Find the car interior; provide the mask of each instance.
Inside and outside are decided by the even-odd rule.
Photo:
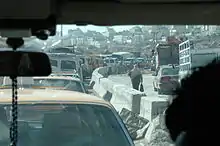
[[[12,146],[16,146],[17,130],[17,109],[17,82],[16,78],[23,76],[48,76],[51,72],[50,62],[48,57],[44,54],[39,52],[17,51],[15,50],[24,44],[24,38],[32,37],[33,36],[39,38],[37,39],[45,40],[50,36],[54,36],[56,32],[56,24],[75,24],[80,26],[91,25],[105,26],[126,25],[173,25],[187,24],[206,25],[219,25],[220,21],[219,17],[220,11],[220,1],[214,0],[8,0],[6,1],[2,1],[0,7],[0,34],[2,38],[7,38],[6,41],[7,45],[13,49],[13,51],[0,51],[0,62],[1,60],[0,69],[1,67],[0,76],[10,76],[12,80],[12,107],[14,112],[12,114],[11,138]],[[30,59],[43,61],[41,63],[37,62],[30,65],[28,60],[24,59],[19,65],[18,63],[20,58],[29,56]]]

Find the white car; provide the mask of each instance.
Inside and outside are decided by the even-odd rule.
[[[76,78],[80,79],[80,76],[76,73],[54,73],[50,75],[53,76],[63,76]]]
[[[50,76],[46,77],[33,77],[34,81],[34,88],[48,88],[59,89],[75,91],[85,93],[87,93],[87,91],[83,83],[80,79],[72,77],[62,76]]]

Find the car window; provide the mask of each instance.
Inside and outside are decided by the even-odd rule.
[[[47,88],[48,87],[55,87],[60,88],[64,90],[68,90],[81,92],[83,93],[85,92],[80,82],[71,80],[59,79],[34,79],[34,86],[38,86]]]
[[[112,59],[111,58],[110,63],[114,63],[114,60]]]
[[[50,59],[51,66],[57,67],[58,65],[58,61],[56,60]]]
[[[130,145],[120,124],[114,113],[108,108],[103,106],[98,105],[80,104],[75,105],[57,104],[50,105],[42,104],[30,105],[20,105],[18,108],[19,137],[19,143],[23,144],[26,143],[29,145],[48,146],[48,145],[81,146],[87,145],[90,146],[126,146]],[[4,106],[5,114],[2,113],[0,121],[7,119],[8,123],[9,123],[11,115],[11,106]],[[9,132],[5,134],[9,136]]]
[[[179,71],[177,68],[163,68],[162,71],[162,75],[178,75]]]

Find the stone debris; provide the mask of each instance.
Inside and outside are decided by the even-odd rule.
[[[173,143],[166,128],[164,121],[164,116],[162,115],[157,116],[153,121],[152,119],[152,121],[149,128],[148,129],[148,130],[145,137],[145,145],[152,146],[172,146],[173,144]]]

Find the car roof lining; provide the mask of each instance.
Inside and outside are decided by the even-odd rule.
[[[189,4],[190,3],[184,4],[140,4],[129,4],[107,3],[74,3],[68,2],[70,3],[63,3],[57,21],[60,24],[71,24],[73,23],[81,25],[85,24],[102,25],[106,26],[117,25],[125,25],[142,24],[144,25],[163,24],[220,24],[220,20],[218,18],[220,11],[220,5],[213,3],[205,3],[197,4],[193,3]]]
[[[0,6],[0,21],[8,19],[12,19],[17,20],[17,23],[13,25],[25,25],[25,23],[20,22],[16,19],[23,19],[27,20],[32,19],[33,23],[30,25],[34,25],[39,21],[34,21],[34,20],[50,18],[52,16],[56,16],[56,24],[70,24],[85,25],[90,24],[103,26],[122,25],[136,25],[134,24],[148,25],[173,24],[171,25],[186,24],[214,24],[220,24],[219,13],[220,15],[220,1],[214,0],[146,0],[89,0],[43,0],[9,0],[3,2]],[[8,25],[1,22],[0,27]],[[22,6],[25,4],[30,4],[29,7]],[[43,25],[43,22],[39,22],[39,24]],[[20,1],[22,2],[16,7]]]

